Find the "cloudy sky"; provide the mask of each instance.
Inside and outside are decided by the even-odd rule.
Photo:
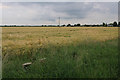
[[[119,2],[119,0],[1,0],[1,2]]]
[[[58,17],[62,18],[61,19],[61,24],[68,24],[68,23],[72,24],[76,23],[87,24],[99,24],[103,22],[109,23],[118,20],[118,3],[116,2],[5,2],[0,5],[0,8],[2,8],[2,23],[5,24],[58,24]]]

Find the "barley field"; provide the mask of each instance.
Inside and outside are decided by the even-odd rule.
[[[5,27],[3,28],[2,29],[2,50],[3,70],[3,78],[116,78],[118,74],[118,28],[116,27]],[[32,64],[26,68],[25,68],[21,65],[28,62],[31,62]],[[41,60],[41,59],[46,59],[42,61]]]

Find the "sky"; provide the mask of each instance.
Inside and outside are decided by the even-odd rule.
[[[1,0],[1,2],[119,2],[119,0]]]
[[[85,24],[99,24],[104,23],[102,22],[108,23],[116,21],[118,21],[118,2],[2,2],[4,3],[0,4],[0,9],[2,9],[2,16],[2,20],[0,20],[1,23],[2,21],[2,24],[20,24],[36,25],[49,24],[55,24],[55,25],[59,23],[59,19],[58,19],[60,16],[60,21],[61,25],[64,24],[78,24],[76,23]]]

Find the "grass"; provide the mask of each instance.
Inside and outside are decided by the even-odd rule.
[[[115,78],[117,77],[118,69],[118,41],[117,36],[118,38],[118,33],[117,28],[103,28],[105,27],[97,28],[76,28],[78,27],[72,28],[54,28],[51,27],[47,28],[3,28],[3,78]],[[24,64],[26,62],[33,62],[33,63],[30,67],[29,65],[29,70],[25,70],[22,66],[23,62]],[[40,62],[40,58],[41,60],[42,58],[46,58],[45,62]]]

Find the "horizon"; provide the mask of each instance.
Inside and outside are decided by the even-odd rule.
[[[91,25],[89,26],[97,25],[102,26],[104,24],[103,23],[105,24],[108,25],[113,25],[114,23],[115,22],[116,22],[118,26],[119,24],[120,23],[116,21],[112,22],[108,23],[105,23],[104,22],[102,23],[100,24],[83,24],[79,23],[73,24],[68,23],[68,24],[61,24],[61,25],[57,24],[0,24],[0,26],[63,26],[63,25],[66,26],[69,24],[70,24],[72,26],[79,24],[81,25],[79,26]]]

